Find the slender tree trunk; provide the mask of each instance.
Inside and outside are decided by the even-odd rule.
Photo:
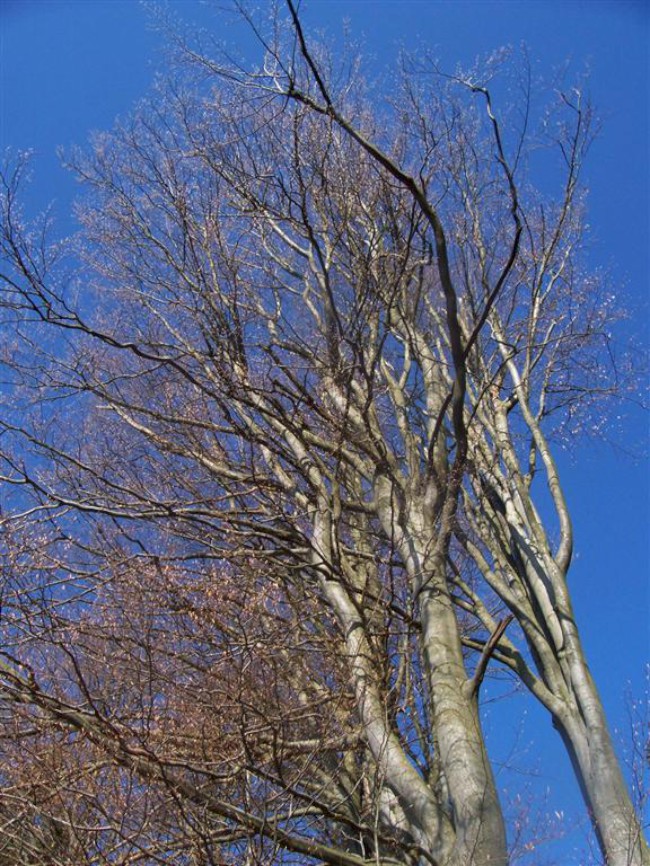
[[[597,689],[586,664],[576,634],[573,634],[570,655],[571,686],[575,705],[562,717],[554,720],[571,757],[587,807],[591,815],[600,846],[608,866],[650,866],[650,853],[620,768]]]
[[[522,377],[511,357],[505,353],[504,357],[517,392],[519,405],[544,465],[548,487],[555,505],[560,531],[560,543],[554,553],[545,528],[533,508],[523,506],[529,496],[522,482],[524,476],[511,441],[507,418],[502,408],[496,419],[497,437],[519,498],[505,497],[501,504],[509,528],[511,541],[518,551],[521,564],[518,575],[524,597],[534,601],[524,618],[515,610],[548,691],[543,701],[551,713],[569,754],[597,835],[602,854],[609,866],[649,866],[650,854],[614,749],[600,697],[587,665],[570,598],[566,578],[571,561],[573,534],[570,515],[554,459],[545,437],[528,404],[528,395],[522,384]],[[503,335],[498,325],[495,332]]]
[[[563,568],[549,555],[544,563],[552,591],[553,606],[558,615],[557,621],[561,630],[561,644],[556,646],[556,658],[568,689],[567,699],[564,703],[565,710],[556,721],[570,756],[605,859],[609,866],[650,866],[650,853],[626,785],[614,747],[599,693],[588,667],[573,611],[565,577],[568,560]]]

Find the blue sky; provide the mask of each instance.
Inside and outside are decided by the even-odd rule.
[[[400,47],[428,46],[450,70],[498,47],[526,42],[538,72],[550,75],[568,59],[576,72],[591,69],[590,91],[604,121],[601,135],[593,146],[587,172],[592,243],[588,256],[593,267],[609,267],[631,316],[626,326],[648,350],[649,233],[648,140],[649,74],[649,5],[641,0],[500,0],[313,0],[303,8],[307,28],[323,28],[338,39],[345,18],[353,35],[361,38],[378,69],[389,69]],[[35,183],[29,206],[41,208],[54,199],[64,232],[73,228],[68,214],[76,191],[74,181],[58,166],[57,147],[85,143],[91,130],[109,127],[116,116],[126,114],[138,97],[145,94],[164,58],[161,36],[150,28],[146,10],[134,0],[0,0],[0,146],[36,150]],[[601,688],[613,727],[625,727],[624,692],[629,681],[637,694],[643,687],[643,666],[650,658],[649,605],[650,561],[650,480],[648,462],[641,454],[648,439],[647,419],[632,408],[622,420],[611,420],[607,442],[591,442],[559,457],[575,519],[577,557],[572,571],[571,587],[592,670]],[[578,797],[548,722],[532,710],[520,743],[527,762],[541,771],[541,783],[554,787],[554,807],[571,811]],[[226,41],[237,42],[242,34],[208,3],[178,0],[169,4],[183,18],[211,27]]]

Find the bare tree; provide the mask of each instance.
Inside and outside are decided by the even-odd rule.
[[[526,172],[530,94],[509,126],[497,117],[487,69],[446,79],[431,66],[405,73],[395,100],[379,107],[368,98],[356,61],[340,66],[308,42],[292,1],[287,15],[268,36],[255,28],[265,52],[263,68],[251,73],[183,45],[184,70],[133,117],[71,160],[89,194],[80,209],[82,235],[67,250],[22,224],[16,198],[25,163],[4,174],[2,235],[5,326],[14,341],[8,362],[15,401],[2,421],[5,486],[2,696],[7,708],[4,749],[21,757],[3,782],[1,803],[22,805],[1,833],[10,851],[51,851],[51,862],[322,863],[356,866],[363,863],[506,864],[508,857],[504,819],[481,727],[479,691],[491,661],[511,670],[549,711],[570,753],[605,859],[614,866],[650,862],[582,649],[566,584],[572,549],[571,521],[552,451],[553,436],[579,422],[616,384],[606,349],[612,311],[597,281],[581,268],[582,164],[591,136],[591,112],[579,89],[563,93],[544,130],[563,162],[558,197],[549,202],[534,190]],[[30,787],[46,771],[59,793]],[[542,488],[549,491],[553,513],[537,504]]]

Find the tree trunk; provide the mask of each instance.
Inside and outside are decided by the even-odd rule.
[[[597,689],[582,655],[575,633],[572,640],[571,680],[572,696],[575,702],[562,718],[555,717],[554,722],[562,737],[569,753],[606,862],[610,866],[649,866],[650,853],[620,768]]]
[[[456,834],[454,849],[449,863],[455,866],[476,866],[480,864],[504,866],[508,862],[505,827],[490,763],[485,748],[479,715],[478,702],[470,687],[463,661],[459,634],[451,600],[445,587],[433,581],[421,593],[420,614],[423,631],[424,657],[432,699],[434,724],[437,734],[441,769],[448,789],[452,823]]]
[[[436,857],[441,866],[506,866],[508,859],[505,826],[494,779],[481,728],[477,699],[465,669],[458,619],[447,583],[445,546],[435,529],[430,506],[415,495],[398,495],[386,477],[378,476],[375,482],[377,510],[381,522],[402,556],[410,581],[422,628],[421,645],[422,659],[429,689],[430,719],[437,745],[440,777],[437,798],[448,815],[453,831],[452,846],[445,846],[444,858]]]

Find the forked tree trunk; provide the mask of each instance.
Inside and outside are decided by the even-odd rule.
[[[519,552],[519,568],[511,569],[510,577],[520,590],[517,597],[497,582],[494,586],[520,623],[545,685],[539,696],[552,715],[569,754],[607,866],[650,866],[650,854],[617,758],[598,691],[589,671],[577,626],[566,579],[572,558],[573,534],[570,515],[553,455],[538,420],[530,408],[525,381],[509,353],[502,349],[503,357],[511,376],[521,412],[539,454],[556,512],[561,538],[555,552],[534,505],[511,437],[510,426],[503,404],[499,406],[495,418],[495,434],[507,466],[510,482],[503,481],[494,516],[495,526],[502,517],[507,532],[491,548],[506,558],[509,544]],[[505,337],[499,323],[494,330],[505,346]]]

